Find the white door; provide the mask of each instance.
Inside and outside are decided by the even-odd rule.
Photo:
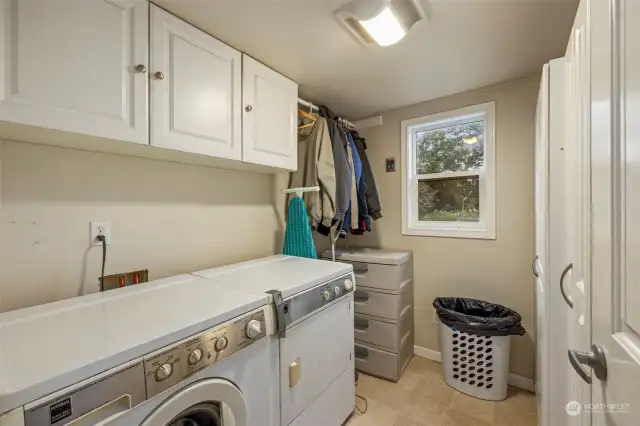
[[[549,157],[548,153],[549,139],[549,64],[544,64],[537,103],[536,116],[535,175],[535,256],[532,267],[536,280],[535,298],[536,304],[536,390],[539,419],[548,419],[549,396],[547,378],[549,370],[549,316],[547,295],[548,291],[548,280],[546,276],[548,268],[549,238],[549,205],[548,201]],[[546,422],[541,422],[542,426],[547,426]]]
[[[640,194],[637,190],[640,186],[640,51],[638,44],[640,37],[640,3],[635,0],[591,0],[591,34],[592,68],[591,72],[592,156],[593,237],[592,292],[592,343],[603,349],[604,356],[595,358],[595,368],[583,367],[588,379],[592,380],[592,397],[591,418],[593,426],[637,426],[640,422],[640,259]],[[606,361],[606,369],[601,362]]]
[[[297,170],[297,107],[298,85],[292,81],[248,56],[243,54],[243,103],[244,107],[243,122],[243,147],[242,160],[248,162],[292,170]]]
[[[237,160],[241,160],[241,53],[176,17],[153,5],[151,9],[151,57],[150,76],[151,98],[151,145],[189,152]]]
[[[138,143],[148,143],[148,76],[146,72],[148,65],[148,3],[143,1],[89,0],[44,1],[38,0],[0,0],[0,41],[2,48],[0,70],[0,120],[10,122]]]
[[[577,351],[588,351],[591,343],[590,287],[591,279],[591,245],[590,148],[590,115],[589,111],[590,93],[589,33],[587,14],[589,0],[582,0],[579,6],[570,37],[567,53],[567,92],[566,121],[567,125],[565,202],[566,206],[566,232],[567,250],[571,266],[567,270],[568,274],[559,284],[567,301],[568,311],[568,337],[569,349]],[[569,384],[569,396],[565,402],[567,410],[567,425],[584,426],[590,424],[590,418],[585,412],[577,407],[583,407],[591,402],[590,386],[571,368],[570,359],[567,353],[566,370],[570,371]]]

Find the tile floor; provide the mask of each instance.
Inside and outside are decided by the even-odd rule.
[[[439,363],[414,356],[398,383],[394,383],[361,374],[355,392],[368,400],[368,411],[363,415],[354,415],[347,421],[346,426],[537,426],[535,394],[510,386],[507,399],[499,402],[485,401],[468,396],[449,387],[443,380]],[[364,406],[359,397],[356,401],[359,407]]]

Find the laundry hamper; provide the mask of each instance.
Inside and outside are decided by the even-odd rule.
[[[521,318],[518,313],[504,306],[474,299],[452,298],[436,298],[433,303],[440,321],[439,331],[443,373],[445,381],[448,385],[468,395],[487,400],[502,400],[506,398],[509,372],[510,342],[512,335],[523,335],[525,331],[521,324]]]

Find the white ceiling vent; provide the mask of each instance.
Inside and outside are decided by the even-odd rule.
[[[402,39],[415,24],[426,17],[424,10],[420,4],[420,0],[355,0],[334,12],[337,18],[363,45],[370,45],[376,43],[382,46],[387,46],[395,43]]]

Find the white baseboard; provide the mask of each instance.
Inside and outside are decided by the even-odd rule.
[[[510,372],[508,381],[510,385],[532,392],[535,392],[535,385],[533,379],[511,373]],[[441,362],[441,353],[437,351],[419,346],[414,345],[414,355],[431,360],[437,362]]]

